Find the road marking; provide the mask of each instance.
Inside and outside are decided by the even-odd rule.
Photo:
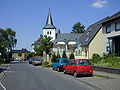
[[[7,90],[3,85],[0,81],[0,84],[4,90]]]
[[[4,75],[0,82],[0,84],[4,90],[5,90],[7,89],[3,86],[2,82],[7,75],[6,75],[4,71]]]

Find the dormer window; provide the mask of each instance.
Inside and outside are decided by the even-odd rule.
[[[90,27],[89,32],[91,32],[93,28],[91,28]]]
[[[107,24],[109,25],[106,25],[106,33],[110,33],[111,31],[111,24]]]
[[[84,41],[86,42],[90,39],[88,38]]]
[[[90,32],[87,32],[87,36],[89,33]]]
[[[120,21],[119,21],[115,23],[115,30],[118,31],[120,30]]]

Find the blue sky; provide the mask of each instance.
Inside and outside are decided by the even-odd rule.
[[[42,29],[46,22],[47,17],[49,8],[51,8],[51,11],[54,25],[59,29],[61,30],[61,33],[67,33],[71,32],[72,28],[72,27],[75,23],[79,21],[80,22],[87,28],[90,25],[108,16],[110,16],[114,14],[119,11],[120,11],[120,0],[0,0],[0,6],[1,4],[0,11],[0,28],[6,29],[7,28],[12,28],[17,33],[16,36],[17,40],[18,38],[18,43],[16,48],[14,49],[28,48],[26,49],[31,50],[31,44],[36,40],[39,38],[40,34],[42,34]]]

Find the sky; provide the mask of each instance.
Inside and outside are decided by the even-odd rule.
[[[16,33],[16,37],[18,41],[17,42],[17,46],[13,49],[17,49],[25,48],[31,51],[32,50],[31,45],[35,41],[39,38],[40,34],[42,34],[43,30],[43,28],[45,25],[48,14],[49,8],[50,8],[54,25],[56,28],[61,30],[61,33],[70,33],[74,24],[78,22],[79,22],[87,28],[89,25],[93,24],[98,21],[108,16],[110,16],[120,11],[120,0],[0,0],[0,28],[4,29],[8,28],[12,28]]]

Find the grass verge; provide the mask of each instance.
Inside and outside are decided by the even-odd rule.
[[[114,79],[112,78],[107,75],[102,75],[93,73],[95,74],[92,75],[99,77],[101,77],[107,79]]]

